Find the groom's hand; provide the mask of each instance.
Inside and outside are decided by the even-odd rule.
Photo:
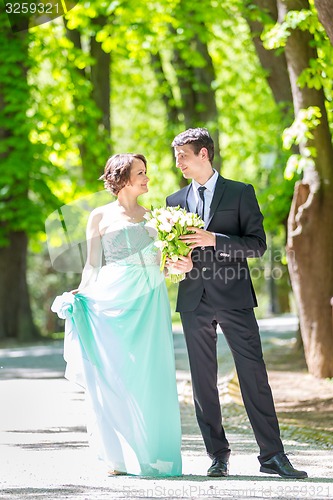
[[[193,267],[193,263],[191,257],[191,251],[188,256],[179,256],[177,261],[175,262],[168,258],[166,260],[166,268],[167,266],[169,272],[172,273],[186,273],[191,271]]]
[[[192,249],[197,247],[216,246],[216,234],[199,228],[191,227],[186,228],[194,233],[180,236],[180,239],[189,245]]]

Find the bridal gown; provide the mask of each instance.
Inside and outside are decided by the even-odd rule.
[[[64,357],[67,363],[65,377],[83,386],[92,418],[88,426],[91,445],[108,468],[135,475],[154,476],[181,476],[181,430],[175,371],[170,309],[163,273],[160,272],[157,251],[144,223],[123,223],[109,227],[102,237],[102,242],[105,264],[100,268],[96,280],[75,295],[68,292],[56,298],[51,309],[65,320],[65,334]]]

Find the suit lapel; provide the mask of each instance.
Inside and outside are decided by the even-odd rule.
[[[192,188],[192,184],[189,184],[189,185],[182,189],[175,195],[175,200],[172,202],[176,205],[178,205],[182,208],[186,209],[186,211],[189,211],[188,200],[189,193],[190,193]]]
[[[210,208],[209,217],[206,224],[205,225],[205,229],[207,229],[221,200],[225,190],[226,184],[225,180],[220,174],[217,180],[213,197]]]
[[[186,190],[185,195],[185,201],[184,205],[187,212],[188,211],[189,213],[190,209],[189,211],[188,198],[190,191],[191,193],[192,188],[192,184],[191,182]]]

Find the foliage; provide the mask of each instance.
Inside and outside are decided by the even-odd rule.
[[[310,4],[310,9],[304,9],[297,11],[289,11],[283,21],[275,24],[267,24],[262,38],[267,49],[279,49],[284,48],[291,31],[296,29],[309,32],[313,37],[313,42],[311,45],[315,47],[317,51],[317,58],[312,58],[308,67],[303,72],[298,79],[298,84],[300,88],[309,87],[318,90],[323,87],[328,102],[332,102],[332,88],[331,84],[333,76],[333,69],[331,64],[333,53],[333,48],[323,27],[319,21],[317,13],[311,1]]]
[[[13,34],[7,24],[5,14],[0,12],[0,22],[3,27],[0,33],[0,55],[1,59],[0,72],[0,184],[0,244],[5,246],[9,230],[33,232],[41,225],[40,214],[41,200],[29,194],[37,184],[43,191],[44,187],[43,176],[40,172],[40,165],[34,162],[35,149],[28,139],[31,129],[31,122],[26,118],[30,101],[29,88],[27,81],[26,74],[33,62],[27,57],[28,46],[32,39],[31,35]]]
[[[60,18],[21,35],[28,47],[26,57],[21,49],[22,38],[5,30],[0,35],[0,81],[6,96],[6,108],[0,110],[0,128],[4,125],[10,130],[11,138],[5,138],[0,144],[0,196],[1,220],[6,223],[6,228],[26,230],[31,236],[31,253],[41,253],[45,240],[43,224],[48,214],[62,205],[102,188],[96,181],[106,160],[110,139],[98,126],[100,115],[91,97],[93,86],[90,72],[96,62],[91,55],[90,47],[93,37],[111,57],[111,144],[113,152],[132,151],[143,153],[148,157],[148,174],[150,178],[150,192],[140,201],[147,206],[162,206],[167,195],[177,189],[180,177],[175,172],[169,138],[185,128],[177,70],[173,63],[174,51],[178,50],[188,67],[203,69],[205,63],[193,40],[206,44],[213,62],[216,78],[213,83],[218,111],[218,123],[207,123],[208,129],[221,129],[220,140],[223,161],[222,172],[224,176],[254,183],[265,218],[266,230],[279,234],[288,214],[294,183],[299,175],[299,163],[293,177],[284,178],[283,171],[289,155],[282,147],[282,130],[286,127],[279,108],[275,103],[267,81],[267,75],[260,65],[244,15],[244,9],[255,18],[261,14],[238,0],[228,2],[176,0],[112,1],[94,0],[88,3],[80,3],[66,15],[66,23]],[[300,78],[300,85],[323,85],[327,98],[328,114],[332,117],[332,49],[312,7],[310,11],[289,15],[283,24],[273,27],[267,15],[259,19],[266,24],[265,39],[268,47],[283,47],[288,31],[297,25],[314,33],[318,56]],[[34,280],[43,275],[41,257],[31,255],[31,272]],[[88,151],[89,179],[83,175],[80,148],[83,144]],[[152,61],[159,55],[165,79],[159,81]],[[76,47],[66,34],[66,29],[80,33],[81,47]],[[165,99],[166,94],[168,104],[176,109],[175,122],[170,122]],[[289,136],[298,135],[304,119],[289,129]],[[21,77],[23,61],[28,73],[28,86]],[[28,197],[20,202],[20,194],[28,191]]]
[[[92,83],[78,71],[88,68],[93,62],[89,54],[74,47],[72,42],[66,37],[62,20],[53,23],[44,25],[36,31],[34,44],[30,48],[35,64],[29,75],[37,90],[33,93],[34,103],[32,113],[35,120],[35,128],[32,137],[32,141],[44,144],[43,159],[53,171],[49,179],[50,186],[53,192],[57,194],[63,203],[97,188],[97,180],[103,168],[107,154],[105,135],[98,130],[97,122],[100,114],[91,98]],[[83,142],[89,154],[90,168],[92,175],[84,177],[79,147]],[[100,158],[96,167],[96,158]]]
[[[75,187],[69,180],[78,178],[77,159],[77,148],[71,132],[71,117],[73,110],[66,67],[65,47],[57,44],[57,24],[51,26],[43,26],[29,32],[11,34],[9,27],[0,33],[0,48],[2,63],[0,67],[0,82],[4,97],[4,107],[0,111],[0,128],[4,130],[4,137],[1,142],[0,159],[1,164],[0,175],[1,192],[0,196],[2,229],[1,236],[2,240],[9,231],[24,230],[30,235],[41,234],[46,216],[55,207],[75,195]],[[24,77],[28,71],[28,80]]]
[[[332,65],[333,48],[323,27],[318,18],[313,2],[309,3],[309,9],[304,9],[297,11],[289,11],[283,21],[273,25],[268,23],[262,37],[267,49],[277,49],[285,47],[288,37],[293,29],[309,32],[313,38],[311,45],[316,49],[317,57],[310,59],[309,66],[303,70],[297,81],[297,85],[301,88],[307,87],[318,90],[323,88],[326,99],[325,103],[331,130],[333,126],[332,113],[333,94],[332,89],[333,70]],[[295,173],[300,174],[308,167],[312,167],[317,154],[315,148],[307,145],[309,140],[313,139],[313,130],[320,124],[321,112],[317,106],[312,106],[307,109],[300,110],[292,125],[283,131],[283,147],[289,150],[295,144],[300,146],[300,154],[292,154],[288,160],[285,171],[285,176],[289,181],[294,177]]]
[[[200,54],[191,49],[191,40],[196,34],[208,43],[216,72],[215,89],[217,93],[217,105],[220,112],[220,121],[223,161],[223,175],[253,182],[265,193],[267,177],[274,175],[267,167],[263,158],[272,151],[280,151],[281,115],[273,100],[262,69],[255,53],[247,24],[239,14],[239,2],[231,2],[223,6],[218,2],[193,2],[184,1],[154,2],[153,9],[150,2],[113,2],[108,23],[98,29],[96,36],[105,50],[112,53],[112,76],[111,113],[113,126],[112,143],[114,151],[139,151],[147,154],[149,162],[150,192],[141,202],[156,206],[164,204],[165,196],[177,188],[177,178],[173,172],[170,146],[165,140],[173,124],[167,121],[167,115],[161,99],[161,91],[151,64],[151,54],[160,53],[168,84],[171,88],[175,105],[180,106],[180,93],[177,86],[177,74],[172,62],[173,51],[175,46],[190,63],[200,67],[202,60]],[[89,34],[92,29],[92,21],[97,15],[95,7],[87,12],[82,7],[68,13],[68,28],[77,28],[83,33]],[[274,216],[272,199],[281,206],[278,216],[279,220],[286,218],[289,200],[278,196],[273,191],[267,204],[270,208],[271,224],[276,227],[276,220]],[[281,172],[281,164],[274,171]],[[100,3],[99,13],[104,12]],[[185,18],[189,21],[184,24],[181,20]],[[215,124],[206,124],[210,129]],[[147,18],[147,8],[151,14]],[[176,134],[182,129],[175,129]]]
[[[214,25],[215,38],[212,44],[212,53],[215,67],[221,69],[217,73],[217,80],[216,84],[220,114],[222,135],[223,172],[225,176],[235,177],[240,180],[254,181],[256,176],[256,169],[265,167],[262,163],[263,155],[278,149],[279,139],[280,115],[267,84],[265,72],[261,67],[254,49],[247,24],[244,19],[237,16],[232,16],[221,25]]]
[[[306,109],[301,109],[297,115],[292,125],[283,131],[283,145],[285,149],[290,149],[293,144],[301,145],[301,154],[295,154],[290,156],[287,163],[285,171],[285,177],[288,179],[292,179],[295,173],[301,174],[305,169],[314,166],[314,160],[317,154],[315,146],[309,146],[309,140],[313,139],[313,130],[320,124],[321,112],[319,108],[315,106],[312,106]]]

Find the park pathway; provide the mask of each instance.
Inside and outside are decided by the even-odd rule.
[[[228,434],[233,452],[230,461],[230,477],[221,479],[208,479],[205,474],[211,462],[206,456],[193,413],[193,406],[187,395],[190,385],[183,336],[175,333],[175,344],[178,386],[181,404],[183,435],[183,476],[179,478],[159,479],[138,478],[127,476],[107,477],[90,455],[85,428],[85,411],[84,396],[80,389],[63,379],[64,366],[61,341],[35,346],[0,349],[0,499],[27,499],[38,500],[69,499],[73,500],[134,499],[307,499],[333,499],[333,450],[322,446],[309,445],[305,442],[284,439],[286,450],[296,466],[308,471],[309,479],[301,481],[285,480],[259,473],[256,445],[250,429],[232,428]],[[219,339],[220,355],[224,360],[225,371],[230,369],[231,364],[221,335]],[[288,326],[282,323],[276,325],[276,335],[285,337]]]

